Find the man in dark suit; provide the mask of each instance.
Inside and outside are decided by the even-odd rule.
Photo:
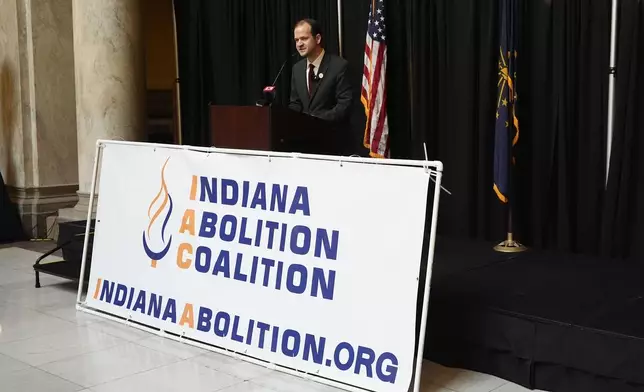
[[[291,89],[289,108],[337,124],[342,124],[348,121],[352,105],[353,94],[347,75],[348,62],[340,57],[326,52],[322,45],[322,31],[317,21],[310,19],[305,19],[296,24],[294,30],[294,38],[297,50],[303,59],[294,65],[292,70]]]

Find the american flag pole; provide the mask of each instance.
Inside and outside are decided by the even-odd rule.
[[[386,78],[387,55],[385,7],[384,0],[372,0],[370,8],[366,38],[361,95],[361,101],[365,109],[366,120],[364,140],[364,146],[369,149],[370,157],[388,158],[390,154],[389,147],[389,130],[386,103],[387,103]]]

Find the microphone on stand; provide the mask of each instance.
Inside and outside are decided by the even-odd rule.
[[[299,53],[295,51],[290,57],[285,60],[277,74],[272,84],[268,86],[264,87],[263,92],[264,98],[256,102],[256,106],[264,106],[271,105],[274,100],[276,96],[276,87],[275,85],[282,73],[284,68],[289,61]]]

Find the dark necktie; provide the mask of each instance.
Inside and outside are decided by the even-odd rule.
[[[314,64],[310,64],[309,66],[308,81],[309,87],[308,91],[309,93],[309,97],[311,96],[313,89],[314,91],[315,75],[315,69],[314,71],[315,66]]]

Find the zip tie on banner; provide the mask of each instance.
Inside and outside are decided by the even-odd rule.
[[[208,148],[208,150],[196,148],[193,148],[193,146],[182,146],[184,147],[179,150],[195,152],[199,153],[208,154],[210,154],[216,147],[214,146],[206,147],[204,148]]]
[[[424,148],[425,160],[427,162],[429,162],[426,144],[426,142],[423,143]],[[441,184],[441,189],[447,193],[447,194],[452,195],[452,193],[442,185]],[[430,175],[430,180],[436,183],[435,179],[433,177],[431,173]],[[429,173],[429,168],[427,164],[425,167],[426,173]]]
[[[447,193],[448,195],[452,195],[452,193],[446,188],[442,185],[441,184],[441,189]],[[430,176],[431,180],[435,183],[436,182],[434,178]]]

